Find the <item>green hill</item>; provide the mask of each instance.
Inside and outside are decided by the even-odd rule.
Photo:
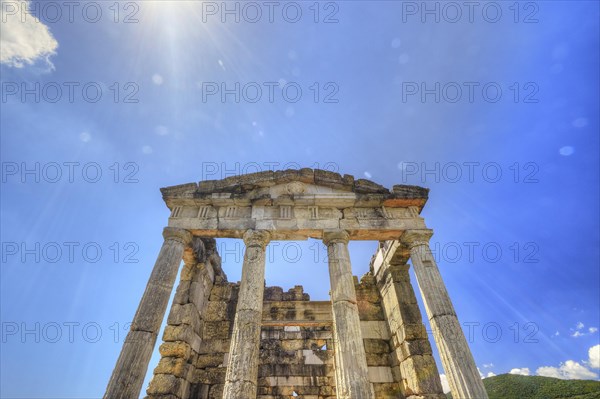
[[[596,399],[600,399],[600,381],[586,380],[563,380],[554,378],[537,376],[525,376],[508,374],[505,374],[483,379],[483,381],[490,399]],[[452,398],[451,394],[447,394],[447,398]]]

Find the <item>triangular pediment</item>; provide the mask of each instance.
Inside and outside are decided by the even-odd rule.
[[[356,194],[351,190],[346,190],[339,188],[323,185],[305,183],[298,181],[293,181],[286,183],[278,184],[265,188],[258,188],[254,190],[257,193],[263,193],[267,192],[273,198],[277,198],[283,196],[323,195],[330,195],[353,196]]]
[[[168,187],[161,189],[165,201],[170,208],[174,202],[212,199],[239,201],[274,201],[288,198],[292,200],[309,197],[351,199],[362,201],[366,200],[391,204],[399,200],[409,200],[417,206],[422,207],[427,199],[428,190],[417,186],[395,185],[391,190],[369,180],[363,179],[356,179],[350,175],[342,175],[338,173],[316,169],[305,168],[298,170],[270,171],[228,177],[220,180],[209,180],[181,185]]]

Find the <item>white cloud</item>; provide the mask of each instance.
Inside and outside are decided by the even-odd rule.
[[[585,326],[582,322],[578,322],[575,327],[575,329],[571,329],[572,333],[571,332],[571,337],[577,338],[580,337],[596,333],[599,329],[596,327],[589,327],[585,333],[585,329],[584,331]]]
[[[562,379],[597,379],[599,374],[589,369],[591,368],[600,369],[600,345],[595,345],[588,350],[588,360],[581,363],[572,360],[568,360],[565,362],[560,364],[559,367],[547,366],[539,367],[536,371],[537,375]],[[581,322],[577,324],[576,328],[583,330],[584,326]]]
[[[479,367],[477,369],[479,374],[482,379],[492,377],[497,375],[493,372],[487,372],[487,374],[483,374]],[[484,369],[487,366],[491,367],[492,366],[494,365],[492,363],[491,366],[489,365],[484,365]]]
[[[536,374],[540,376],[550,377],[557,378],[561,378],[561,375],[557,368],[548,366],[544,366],[537,369]]]
[[[449,385],[448,380],[445,374],[440,374],[440,376],[443,392],[446,393],[450,392],[450,388]]]
[[[600,369],[600,344],[594,346],[590,348],[588,352],[589,356],[589,360],[588,363],[591,367],[596,369]]]
[[[562,379],[595,379],[599,376],[579,363],[572,360],[568,360],[557,367],[547,366],[541,367],[536,370],[536,374],[540,376],[552,377]]]
[[[40,60],[45,61],[50,68],[54,69],[53,65],[48,58],[56,53],[58,43],[52,35],[46,25],[39,21],[39,19],[29,13],[29,1],[11,2],[0,0],[1,15],[0,30],[0,62],[12,67],[21,68],[27,64],[31,65]]]
[[[152,154],[153,152],[152,146],[146,145],[142,147],[142,153],[147,154]]]
[[[530,369],[528,368],[514,368],[509,371],[509,374],[521,375],[525,376],[529,376],[530,374]]]
[[[486,368],[490,368],[494,366],[494,364],[492,363],[488,363],[490,364],[483,364],[483,367]]]
[[[364,175],[367,179],[371,179],[372,177],[371,173],[367,171],[366,172],[365,170]]]

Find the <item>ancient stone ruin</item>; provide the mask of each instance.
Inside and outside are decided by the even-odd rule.
[[[181,262],[185,261],[160,347],[161,357],[146,393],[149,399],[268,399],[297,397],[306,399],[445,398],[432,351],[410,279],[407,261],[411,260],[446,375],[455,398],[488,398],[428,243],[432,233],[419,215],[427,200],[428,190],[417,186],[396,185],[390,190],[370,181],[321,170],[303,169],[258,173],[163,188],[162,195],[171,212],[162,247],[107,388],[105,398],[138,398]],[[305,240],[309,238],[322,239],[327,248],[332,300],[312,301],[299,285],[286,292],[279,287],[265,287],[265,249],[271,240]],[[226,281],[214,238],[243,238],[246,247],[240,284]],[[380,242],[367,273],[359,280],[352,275],[348,240],[375,240]]]

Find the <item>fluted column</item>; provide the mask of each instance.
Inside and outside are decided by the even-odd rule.
[[[242,277],[229,354],[229,362],[226,375],[223,399],[255,399],[257,394],[257,383],[264,288],[265,268],[265,250],[271,236],[267,231],[253,230],[248,230],[243,237],[246,247],[242,271]]]
[[[374,393],[368,378],[368,371],[364,346],[361,331],[357,301],[348,248],[348,233],[344,231],[333,231],[324,233],[323,241],[327,246],[331,291],[331,297],[333,312],[336,371],[336,387],[338,399],[374,399]]]
[[[453,306],[438,268],[430,250],[428,242],[433,233],[431,230],[409,230],[402,235],[400,241],[410,248],[411,261],[414,268],[417,280],[441,359],[454,398],[471,398],[484,399],[488,397],[473,357],[462,330]]]
[[[164,241],[127,336],[109,382],[104,398],[109,399],[131,399],[139,396],[161,324],[163,320],[168,303],[182,258],[185,247],[191,242],[192,236],[187,230],[177,228],[167,227],[163,231]]]

